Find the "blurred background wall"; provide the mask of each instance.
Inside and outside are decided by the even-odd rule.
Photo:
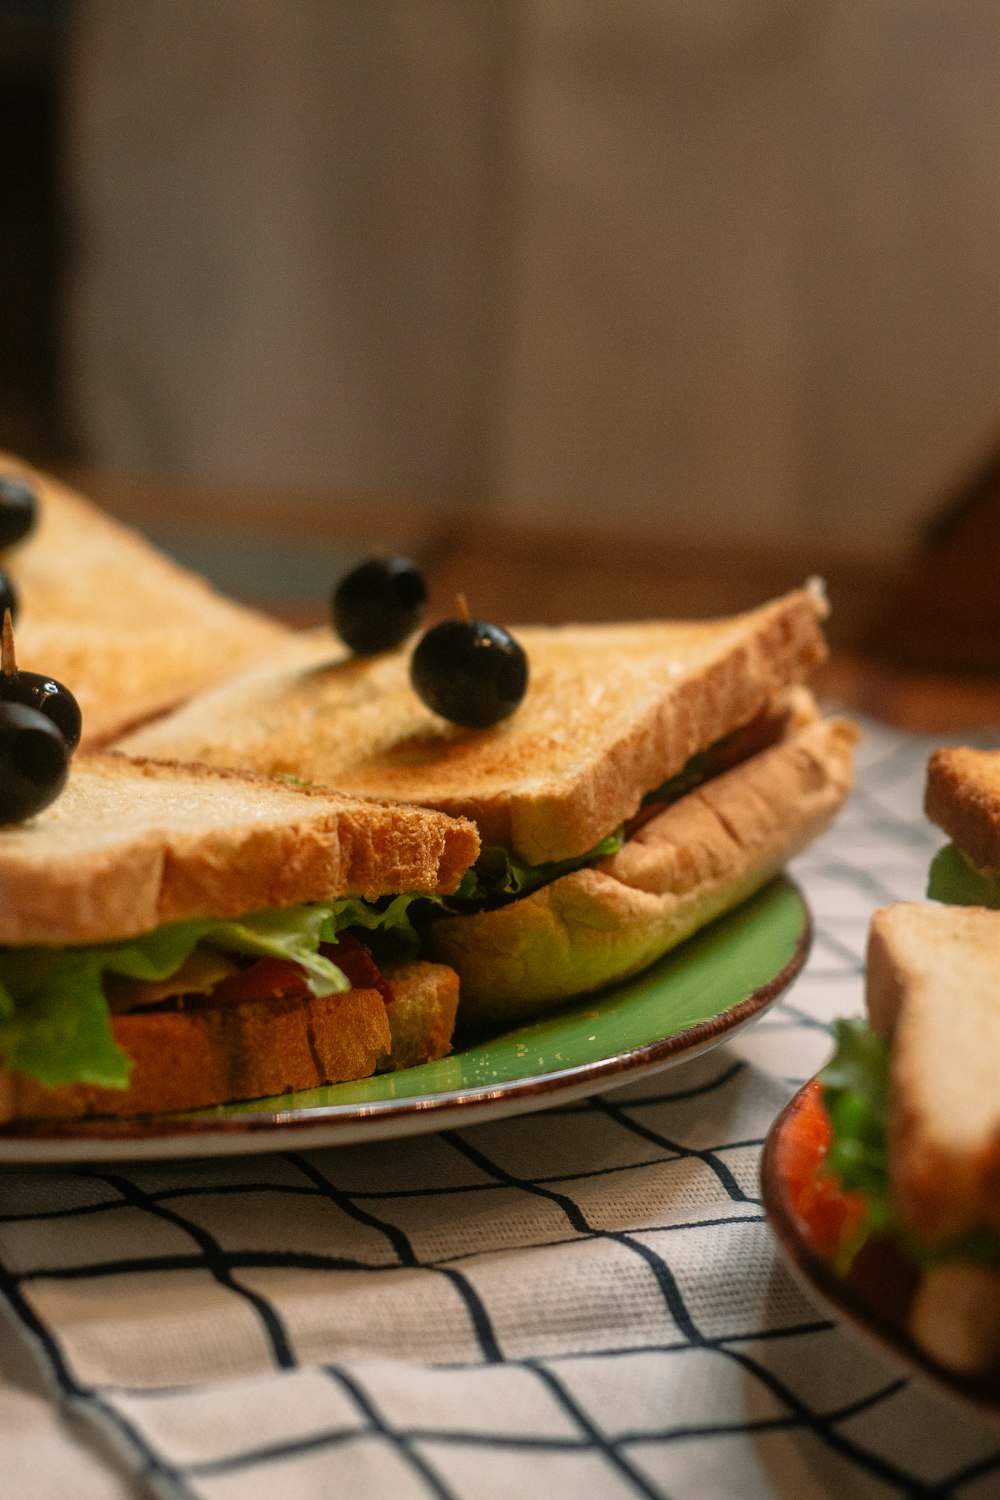
[[[96,464],[217,479],[462,497],[500,514],[508,504],[562,518],[649,519],[695,534],[810,539],[889,555],[912,540],[948,490],[990,451],[1000,427],[1000,9],[994,0],[538,0],[471,5],[462,0],[67,0],[50,10],[58,116],[58,187],[64,251],[53,274],[59,441]]]

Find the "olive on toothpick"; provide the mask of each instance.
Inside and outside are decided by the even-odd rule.
[[[23,539],[34,527],[37,517],[38,502],[35,491],[22,480],[9,476],[0,476],[0,548],[12,545]]]
[[[416,645],[410,663],[411,684],[425,705],[443,717],[465,728],[486,729],[509,717],[523,700],[528,684],[528,661],[522,646],[504,628],[471,618],[463,595],[457,599],[457,617],[430,628]]]
[[[66,783],[70,758],[70,752],[63,734],[52,720],[37,710],[19,702],[0,701],[0,824],[18,823],[42,810],[58,797]]]
[[[19,612],[19,595],[11,579],[6,571],[0,566],[0,616],[10,613],[12,620],[16,620]]]
[[[427,601],[427,590],[422,574],[414,562],[407,557],[376,555],[359,565],[340,580],[331,597],[331,617],[334,630],[356,655],[371,655],[395,649],[417,628],[423,616]]]
[[[64,738],[69,755],[75,750],[80,741],[82,726],[82,715],[76,698],[66,687],[55,679],[43,674],[20,670],[16,662],[11,609],[4,609],[2,632],[0,636],[0,703],[20,704],[41,714],[58,728]]]

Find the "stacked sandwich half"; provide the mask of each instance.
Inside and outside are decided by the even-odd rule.
[[[844,1269],[871,1233],[890,1237],[913,1269],[916,1289],[907,1316],[912,1339],[944,1367],[963,1373],[984,1372],[1000,1360],[1000,909],[1000,855],[1000,753],[948,748],[934,753],[928,768],[926,811],[954,839],[933,861],[930,889],[934,902],[902,904],[876,911],[870,928],[866,989],[869,1022],[840,1022],[838,1052],[821,1077],[834,1138],[826,1164],[850,1196],[849,1230],[839,1253]]]
[[[454,971],[422,960],[408,913],[414,898],[453,891],[478,851],[473,826],[439,814],[327,795],[207,768],[140,762],[97,751],[76,760],[61,798],[22,825],[0,829],[0,1107],[0,1120],[173,1111],[277,1094],[423,1061],[449,1051],[458,995]]]
[[[821,720],[802,681],[824,656],[822,594],[810,586],[742,615],[722,620],[517,629],[531,669],[526,696],[517,711],[489,730],[469,730],[447,723],[423,704],[410,686],[405,650],[353,658],[324,631],[289,644],[269,660],[119,742],[127,753],[204,762],[422,806],[475,822],[484,849],[454,898],[438,904],[425,928],[429,951],[461,975],[461,1015],[468,1023],[505,1024],[632,975],[758,889],[829,822],[849,789],[855,730],[843,719]]]

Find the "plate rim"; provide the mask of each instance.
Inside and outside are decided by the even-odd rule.
[[[772,1123],[763,1145],[759,1172],[761,1195],[767,1221],[786,1262],[803,1289],[841,1324],[941,1393],[970,1408],[994,1425],[1000,1425],[1000,1391],[996,1387],[996,1376],[990,1389],[974,1377],[964,1377],[941,1366],[917,1345],[893,1318],[879,1316],[851,1288],[850,1283],[836,1273],[831,1263],[810,1245],[798,1226],[798,1219],[790,1205],[778,1161],[784,1131],[788,1129],[795,1116],[820,1086],[818,1075],[801,1084]]]
[[[528,1112],[550,1102],[553,1106],[604,1089],[617,1087],[701,1053],[748,1026],[775,1003],[806,965],[815,929],[809,904],[797,883],[784,874],[778,877],[794,893],[802,917],[792,953],[779,970],[744,999],[713,1016],[671,1034],[623,1051],[520,1078],[386,1100],[247,1111],[214,1115],[208,1112],[115,1119],[28,1122],[0,1128],[0,1168],[128,1158],[132,1160],[217,1154],[247,1154],[288,1148],[277,1143],[283,1137],[289,1145],[328,1144],[346,1144],[448,1128],[471,1114],[476,1119]]]

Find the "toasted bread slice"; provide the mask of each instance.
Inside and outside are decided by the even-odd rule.
[[[451,892],[478,852],[478,839],[471,823],[400,805],[377,804],[214,769],[130,760],[111,751],[77,755],[64,793],[34,819],[0,830],[0,945],[94,945],[137,935],[169,922],[198,917],[235,917],[244,913],[351,894],[373,897],[405,891]]]
[[[453,968],[439,963],[415,961],[387,968],[386,972],[394,997],[386,1006],[391,1038],[390,1052],[379,1061],[379,1071],[396,1071],[447,1055],[450,1050],[459,1001],[459,979]]]
[[[674,802],[639,829],[618,852],[593,867],[576,870],[505,906],[467,916],[441,918],[428,929],[432,953],[460,972],[463,1023],[515,1023],[560,1000],[596,989],[639,972],[699,929],[755,892],[827,825],[843,802],[852,781],[852,750],[858,733],[848,720],[834,719],[810,724]]]
[[[82,706],[84,742],[97,745],[258,659],[291,634],[287,628],[221,596],[203,580],[174,563],[134,531],[118,523],[64,485],[8,455],[0,454],[0,474],[23,479],[35,489],[39,500],[39,522],[26,539],[5,552],[2,560],[19,593],[21,606],[16,631],[19,666],[56,677],[72,691]]]
[[[866,997],[872,1028],[891,1041],[889,1128],[890,1179],[900,1218],[926,1241],[945,1240],[976,1226],[1000,1227],[1000,945],[1000,912],[930,903],[893,905],[875,912],[869,934]]]
[[[133,1061],[128,1088],[119,1090],[80,1084],[47,1089],[28,1077],[0,1070],[0,1122],[75,1118],[95,1115],[128,1116],[180,1111],[282,1094],[328,1083],[366,1078],[377,1070],[404,1067],[448,1053],[458,998],[458,981],[453,971],[441,965],[417,962],[385,971],[396,997],[388,1006],[376,989],[354,989],[322,998],[297,996],[202,1005],[193,1009],[119,1015],[112,1020],[115,1039]]]
[[[954,843],[965,852],[980,870],[1000,873],[1000,751],[982,751],[967,747],[947,747],[934,750],[928,762],[925,802],[926,815],[947,833]]]
[[[581,855],[637,810],[644,795],[683,767],[693,754],[752,718],[783,688],[802,679],[826,654],[821,624],[826,608],[818,588],[807,587],[745,614],[723,620],[513,629],[529,658],[530,678],[526,699],[511,717],[491,730],[472,732],[447,724],[422,705],[410,685],[406,650],[363,659],[348,658],[325,632],[303,637],[297,659],[283,651],[278,662],[240,676],[121,742],[128,752],[243,767],[270,775],[289,774],[356,794],[390,797],[472,818],[486,843],[505,846],[531,865]]]

